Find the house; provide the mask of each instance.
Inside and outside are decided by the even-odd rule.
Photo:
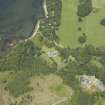
[[[57,51],[50,51],[47,53],[48,57],[54,57],[59,56],[59,52]]]
[[[105,91],[105,85],[98,79],[93,75],[94,76],[82,75],[81,75],[79,79],[80,79],[81,86],[82,88],[90,90],[94,87],[94,90],[97,91],[101,91],[101,92]]]

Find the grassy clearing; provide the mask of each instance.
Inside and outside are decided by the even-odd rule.
[[[32,77],[31,82],[31,87],[33,87],[33,91],[29,93],[31,93],[31,96],[33,96],[33,101],[31,102],[35,104],[36,103],[40,105],[47,105],[52,104],[58,101],[59,101],[60,98],[65,97],[70,97],[72,95],[72,91],[70,87],[67,87],[64,83],[63,85],[63,81],[62,78],[56,75],[52,74],[44,76],[43,75],[34,77]]]
[[[66,96],[68,93],[68,87],[67,87],[63,84],[58,84],[60,85],[56,85],[49,88],[53,91],[51,92],[53,92],[57,94],[59,96]]]
[[[78,0],[63,0],[62,15],[62,23],[58,32],[58,34],[60,37],[61,41],[65,46],[70,45],[72,47],[76,47],[78,45],[77,38],[81,35],[83,34],[81,33],[86,33],[86,34],[88,38],[88,43],[91,43],[95,45],[96,46],[101,46],[105,44],[105,40],[104,42],[105,36],[105,27],[100,25],[100,23],[101,19],[105,17],[105,14],[103,14],[105,10],[104,7],[99,9],[94,13],[93,12],[81,22],[78,22],[78,18],[76,14],[78,2]],[[80,31],[78,31],[79,26],[80,27],[83,29]]]
[[[0,84],[4,83],[8,78],[10,73],[11,72],[6,72],[8,71],[4,72],[0,72]]]

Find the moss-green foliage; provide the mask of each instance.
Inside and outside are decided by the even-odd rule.
[[[5,72],[3,71],[8,72],[8,71],[12,73],[9,74],[10,77],[5,80],[7,85],[6,86],[5,88],[9,90],[10,94],[11,94],[16,97],[17,97],[24,94],[25,93],[33,89],[30,87],[29,86],[30,81],[29,83],[30,76],[31,77],[37,75],[43,74],[46,75],[46,74],[54,72],[55,70],[57,70],[52,67],[53,68],[50,68],[46,61],[45,61],[41,58],[40,57],[41,53],[42,53],[40,48],[35,45],[35,43],[34,43],[30,40],[26,41],[28,42],[23,42],[17,45],[7,54],[3,56],[1,56],[0,63],[0,71]]]
[[[76,78],[76,74],[77,76],[78,69],[75,63],[69,63],[67,67],[59,72],[59,76],[60,74],[63,79],[65,84],[66,83],[67,84],[74,89],[78,89],[79,84],[78,86],[78,80]]]
[[[55,92],[58,96],[65,96],[67,92],[67,90],[65,86],[66,85],[60,84],[59,85],[53,86],[50,87],[51,91]]]
[[[21,95],[26,93],[27,92],[31,91],[32,89],[29,85],[30,81],[29,83],[29,78],[31,75],[30,76],[31,71],[29,74],[29,71],[24,71],[26,72],[22,71],[20,72],[18,72],[11,75],[12,77],[9,81],[8,79],[7,88],[12,96],[17,97]]]
[[[95,101],[96,101],[95,96],[96,95],[92,95],[81,91],[79,91],[75,93],[71,100],[70,105],[94,105]]]
[[[73,49],[75,50],[71,52],[74,57],[76,57],[76,59],[78,62],[78,64],[83,64],[88,63],[91,59],[92,57],[90,53],[91,53],[90,49],[91,50],[88,46],[84,48],[79,48]]]
[[[5,56],[3,57],[1,57],[0,62],[0,70],[21,70],[32,69],[33,65],[34,67],[35,57],[38,56],[40,53],[40,49],[34,45],[31,41],[26,41],[28,42],[24,42],[19,44],[14,48],[13,49],[12,51]]]
[[[55,69],[51,68],[48,66],[46,61],[45,61],[41,58],[40,57],[41,53],[42,53],[40,48],[35,45],[32,41],[26,41],[28,42],[23,42],[19,44],[14,48],[9,53],[4,56],[1,57],[0,62],[0,71],[8,71],[6,70],[11,71],[9,70],[20,71],[18,70],[23,71],[29,70],[35,72],[36,74],[39,73],[45,73],[45,74],[49,72],[53,72],[54,70]]]
[[[101,20],[100,24],[104,26],[105,26],[105,18]]]
[[[46,0],[47,7],[48,13],[48,18],[46,18],[42,19],[41,24],[40,30],[41,30],[43,36],[47,38],[48,40],[53,41],[55,40],[58,41],[58,37],[56,33],[57,29],[58,30],[61,23],[61,16],[62,2],[61,0]]]
[[[95,96],[95,101],[93,105],[104,105],[105,103],[105,92],[101,92],[103,93],[97,93]]]
[[[98,48],[98,49],[91,45],[85,45],[84,47],[80,47],[72,49],[70,49],[70,55],[72,55],[75,59],[75,61],[68,61],[68,63],[66,67],[59,72],[58,71],[59,76],[60,74],[64,80],[64,82],[72,87],[76,90],[79,89],[79,83],[77,77],[79,75],[87,74],[88,75],[94,75],[99,79],[105,84],[105,70],[104,55],[105,53],[104,48],[100,48],[102,49]],[[99,62],[97,63],[101,65],[102,66],[96,65],[98,64],[93,64],[92,60],[93,61]],[[104,63],[101,63],[102,62]]]
[[[92,1],[90,0],[79,0],[79,4],[78,8],[77,15],[83,17],[87,16],[91,13],[92,9]]]

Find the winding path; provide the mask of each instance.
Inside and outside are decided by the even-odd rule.
[[[48,18],[48,15],[47,4],[46,0],[44,0],[43,4],[44,14],[45,12],[45,17]]]
[[[57,105],[64,102],[68,100],[68,97],[64,97],[64,98],[52,104],[53,105]]]

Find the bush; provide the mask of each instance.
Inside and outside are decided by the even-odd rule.
[[[13,79],[9,81],[7,85],[7,89],[9,90],[10,94],[14,96],[15,97],[17,97],[27,92],[32,90],[31,86],[30,88],[29,85],[30,81],[29,80],[30,75],[29,74],[31,73],[27,72],[19,72],[13,75],[15,76],[12,78]]]
[[[80,4],[78,5],[78,9],[77,14],[78,16],[83,17],[87,16],[91,13],[92,9],[92,4],[91,0],[79,0]]]
[[[104,26],[105,26],[105,18],[101,20],[100,24]]]

